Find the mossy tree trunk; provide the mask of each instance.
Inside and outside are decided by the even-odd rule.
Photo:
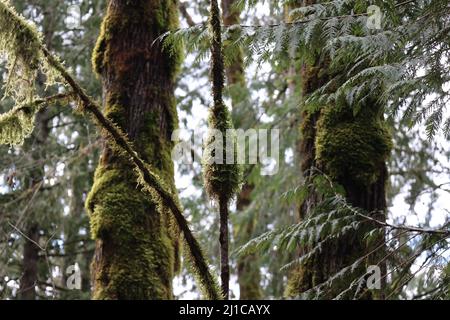
[[[320,111],[312,112],[308,110],[308,106],[304,106],[301,115],[301,142],[299,148],[299,153],[304,180],[311,182],[319,172],[324,173],[333,180],[333,184],[342,186],[348,203],[354,207],[364,210],[369,215],[379,220],[385,220],[387,172],[386,161],[391,149],[391,138],[383,119],[383,107],[377,102],[377,97],[367,99],[355,115],[353,105],[349,105],[346,101],[336,101],[335,105],[323,106]],[[292,273],[286,292],[288,296],[296,296],[324,282],[344,268],[350,266],[359,258],[367,256],[366,263],[361,264],[355,271],[334,282],[332,286],[321,298],[333,298],[348,288],[353,280],[360,278],[364,279],[368,265],[377,264],[385,271],[385,263],[380,263],[384,250],[384,234],[380,235],[375,243],[368,245],[364,238],[365,234],[374,228],[373,224],[367,223],[363,228],[349,232],[345,236],[324,243],[321,251]],[[330,78],[329,59],[325,56],[317,56],[313,64],[303,64],[300,74],[302,95],[307,96],[327,83]],[[321,195],[315,192],[311,192],[300,205],[300,219],[304,220],[312,216],[313,211],[321,201]],[[356,298],[370,299],[383,297],[382,291],[370,291],[364,286]],[[299,1],[297,5],[309,5],[319,1]],[[345,298],[355,298],[355,290],[349,290]],[[302,247],[301,254],[308,252],[308,248]]]
[[[249,129],[247,125],[257,118],[250,110],[250,116],[248,111],[251,106],[247,105],[249,94],[245,77],[243,53],[239,52],[231,63],[225,69],[228,86],[233,109],[232,112],[233,122],[237,128]],[[240,291],[240,299],[247,300],[262,299],[262,294],[260,284],[261,277],[255,254],[243,257],[239,257],[237,261],[237,272]],[[222,0],[222,13],[224,25],[228,26],[240,24],[240,12],[235,8],[236,0]],[[236,208],[238,213],[244,211],[251,203],[251,195],[254,188],[253,183],[245,182],[237,196]],[[244,226],[235,226],[234,230],[235,238],[240,239],[245,242],[252,238],[254,230],[254,219],[250,219]],[[246,175],[251,171],[252,167],[248,166],[244,175]],[[246,109],[247,113],[242,112]]]
[[[180,55],[176,49],[171,54],[158,41],[154,42],[157,37],[178,25],[177,0],[110,0],[93,58],[94,68],[101,77],[103,84],[103,102],[105,115],[120,126],[143,157],[175,193],[171,135],[177,124],[177,118],[174,94],[174,86]],[[169,299],[173,297],[172,280],[178,266],[178,234],[165,208],[161,206],[157,196],[150,198],[139,190],[133,168],[129,161],[118,152],[105,145],[94,179],[94,183],[86,204],[90,215],[92,236],[96,241],[96,248],[92,265],[93,299]]]

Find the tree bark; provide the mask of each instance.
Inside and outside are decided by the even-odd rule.
[[[77,263],[80,269],[81,279],[81,291],[77,291],[69,290],[61,292],[61,298],[66,299],[81,298],[82,300],[88,291],[90,294],[90,278],[89,274],[90,262],[92,259],[92,251],[89,247],[90,241],[80,241],[80,227],[85,226],[87,217],[84,206],[84,195],[86,191],[92,183],[89,172],[89,157],[83,157],[83,158],[69,165],[70,172],[75,172],[71,178],[70,186],[72,193],[69,205],[69,214],[64,221],[64,233],[66,237],[64,244],[64,251],[66,255],[62,261],[62,265],[63,279],[62,284],[66,286],[67,280],[70,275],[66,273],[68,267]],[[83,126],[79,131],[81,135],[88,135]],[[79,248],[81,243],[83,243],[83,247]]]
[[[162,34],[178,26],[177,1],[173,0],[110,0],[93,58],[94,68],[101,77],[103,84],[103,102],[105,114],[123,130],[145,160],[160,176],[176,195],[171,151],[173,146],[171,135],[178,123],[174,94],[175,80],[179,64],[180,55],[176,47],[170,55],[159,41],[153,42]],[[96,249],[92,265],[93,297],[97,299],[172,299],[172,279],[178,268],[178,233],[170,216],[157,195],[151,198],[140,192],[132,166],[119,152],[105,145],[95,176],[93,186],[86,203],[90,215],[92,236],[96,241]]]
[[[229,255],[229,238],[228,215],[229,217],[228,208],[228,199],[221,199],[220,202],[220,233],[219,239],[220,247],[221,275],[221,287],[223,296],[225,300],[229,300],[229,284],[230,278]]]
[[[23,254],[23,272],[22,276],[20,280],[20,299],[25,300],[36,300],[36,287],[38,283],[38,271],[39,253],[40,249],[33,241],[37,243],[39,242],[39,229],[37,224],[32,224],[28,229],[26,233],[29,239],[25,239]]]

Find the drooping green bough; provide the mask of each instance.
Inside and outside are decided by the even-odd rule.
[[[233,126],[230,113],[223,101],[224,75],[224,66],[223,51],[221,33],[221,20],[220,12],[217,0],[211,0],[210,5],[211,63],[211,75],[213,99],[213,106],[209,109],[208,126],[210,135],[207,139],[203,162],[203,173],[206,192],[211,199],[215,200],[219,207],[220,223],[221,271],[222,293],[227,300],[229,293],[229,270],[228,245],[229,241],[228,218],[228,206],[231,199],[238,189],[240,177],[240,170],[234,159],[232,164],[225,161],[227,152],[234,152],[236,148],[230,144],[235,144],[235,138],[230,129],[233,129]],[[221,153],[222,159],[219,159],[215,153],[219,148],[223,149]],[[215,139],[223,139],[219,142]],[[219,135],[215,134],[218,132],[222,133]]]
[[[55,74],[73,91],[68,95],[53,98],[70,98],[75,101],[80,111],[86,114],[90,114],[99,126],[113,156],[117,158],[121,165],[130,164],[129,169],[133,169],[134,174],[129,174],[128,179],[136,180],[146,195],[152,200],[154,205],[159,205],[161,212],[170,212],[183,238],[194,273],[206,298],[211,299],[221,299],[215,277],[211,273],[200,247],[190,230],[172,188],[167,187],[166,175],[154,167],[156,163],[148,163],[149,159],[145,152],[138,152],[140,145],[135,148],[122,128],[119,114],[114,114],[114,108],[109,109],[111,119],[104,116],[96,102],[90,98],[63,66],[61,62],[44,47],[39,34],[34,27],[17,14],[6,1],[0,0],[0,53],[6,53],[9,60],[15,61],[9,67],[9,87],[14,88],[18,83],[23,84],[19,91],[10,91],[11,95],[18,105],[9,114],[0,116],[0,124],[13,122],[17,128],[16,134],[1,132],[0,142],[8,144],[20,143],[30,132],[29,126],[35,113],[45,104],[51,102],[44,99],[36,99],[34,93],[34,80],[38,70],[42,70],[49,75],[48,79],[55,79]],[[101,220],[94,223],[94,230],[103,235],[123,237],[136,230],[126,228],[118,230],[113,234],[104,233],[107,227],[115,225],[115,217],[103,216]],[[101,173],[110,170],[106,176],[112,178],[111,182],[118,182],[118,187],[127,188],[122,181],[118,181],[114,176],[118,169],[110,167],[100,169]],[[150,290],[149,294],[161,294],[161,297],[167,297],[169,292],[160,286]],[[98,298],[122,298],[121,294],[109,296],[109,290],[96,292]],[[169,13],[168,6],[161,9],[154,24],[165,22],[163,15]],[[117,266],[117,283],[121,283],[124,270]],[[124,298],[134,296],[141,291],[137,289],[133,292],[124,292]],[[110,97],[110,102],[120,103],[120,96]],[[162,243],[171,245],[172,239],[167,235]],[[127,217],[129,221],[121,221],[128,227],[135,217]],[[142,200],[133,199],[132,204],[140,206]],[[127,239],[128,249],[133,250],[132,242]],[[113,205],[117,199],[110,198],[104,200],[113,200],[108,205]],[[144,57],[152,52],[141,51]],[[151,7],[154,3],[150,1],[144,1]],[[171,1],[165,1],[167,5],[176,3]],[[152,254],[149,252],[143,252],[144,256]],[[137,17],[130,17],[129,23]],[[141,216],[143,224],[147,220]],[[105,276],[109,276],[106,272],[99,277]],[[127,73],[126,68],[119,71]],[[104,189],[97,184],[95,188]],[[127,0],[122,3],[131,4]],[[159,258],[152,255],[153,260]],[[108,53],[113,54],[114,48]],[[106,161],[105,166],[111,165]],[[125,234],[120,233],[121,230],[125,231]],[[137,230],[142,234],[143,230]],[[143,269],[148,268],[143,265]]]

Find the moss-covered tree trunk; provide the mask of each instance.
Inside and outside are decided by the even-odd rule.
[[[175,192],[173,165],[171,158],[171,135],[177,124],[177,118],[174,94],[174,84],[179,62],[179,55],[176,50],[171,56],[159,41],[154,42],[157,37],[178,25],[177,0],[110,0],[93,58],[94,68],[101,77],[103,84],[103,102],[105,114],[123,129],[142,156]],[[173,297],[172,280],[177,267],[178,244],[177,235],[166,209],[161,206],[156,196],[152,198],[142,193],[137,185],[133,165],[117,151],[105,145],[94,179],[94,184],[87,200],[87,208],[90,214],[91,232],[96,241],[96,249],[92,265],[93,299],[169,299]]]
[[[310,183],[316,175],[324,173],[332,180],[334,185],[342,186],[348,203],[354,207],[364,210],[369,215],[380,220],[385,220],[387,174],[386,161],[391,149],[391,139],[383,119],[383,108],[377,101],[377,96],[366,100],[358,113],[354,112],[354,106],[340,100],[336,101],[334,105],[323,106],[320,111],[309,111],[307,105],[303,106],[301,117],[301,142],[298,148],[304,180]],[[322,250],[292,274],[287,290],[287,296],[296,296],[324,282],[346,267],[350,266],[359,258],[367,256],[366,262],[360,265],[347,275],[334,282],[331,288],[324,288],[323,298],[333,298],[348,288],[354,279],[364,278],[368,265],[377,264],[384,270],[384,263],[380,263],[384,247],[384,235],[380,235],[375,244],[368,245],[363,236],[375,226],[367,222],[363,228],[350,232],[340,238],[323,243]],[[302,95],[307,96],[327,83],[330,77],[328,56],[316,56],[314,64],[303,64],[300,74]],[[304,220],[310,217],[315,209],[321,201],[321,195],[313,191],[303,201],[300,206],[300,219]],[[349,290],[345,298],[382,298],[382,291],[369,291],[365,285],[359,294],[355,295],[355,290]],[[299,1],[298,5],[308,5],[319,1]],[[302,247],[301,254],[308,252],[308,248]],[[374,253],[368,254],[377,249]]]
[[[249,94],[245,77],[243,55],[240,51],[231,63],[225,69],[230,96],[233,108],[232,112],[233,122],[237,128],[245,129],[249,129],[247,125],[256,119],[252,111],[249,112],[250,106],[246,104]],[[237,261],[237,272],[240,291],[240,299],[247,300],[262,299],[262,294],[260,284],[261,274],[257,262],[257,257],[253,255],[243,257],[239,257]],[[222,11],[224,26],[236,25],[240,23],[240,12],[235,8],[237,0],[222,0]],[[245,182],[237,196],[236,208],[238,213],[244,211],[251,203],[251,195],[254,188],[253,183]],[[248,223],[242,226],[235,226],[234,230],[235,238],[239,239],[243,242],[251,239],[254,231],[254,223],[253,219],[249,219]],[[249,166],[245,170],[247,174],[253,168]]]

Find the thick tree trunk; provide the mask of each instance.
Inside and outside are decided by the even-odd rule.
[[[174,86],[179,56],[176,49],[172,55],[162,48],[162,43],[153,41],[160,35],[178,26],[177,0],[110,0],[94,54],[93,63],[96,71],[102,78],[104,91],[103,100],[105,114],[124,130],[143,157],[175,193],[173,165],[171,158],[172,143],[171,134],[178,124],[174,95]],[[173,297],[171,284],[178,265],[178,236],[169,216],[157,196],[151,198],[141,193],[136,183],[132,165],[116,151],[105,145],[95,176],[94,185],[87,199],[87,207],[90,214],[92,235],[96,241],[96,249],[92,265],[93,295],[94,299],[169,299]]]
[[[245,116],[237,107],[248,99],[248,92],[246,85],[243,56],[241,51],[232,63],[227,66],[225,70],[233,108],[232,113],[233,121],[237,128],[249,129],[244,124],[249,123],[254,119],[248,119],[251,121],[242,121]],[[257,258],[254,254],[249,256],[237,258],[237,266],[238,280],[240,291],[240,299],[249,300],[261,299],[262,295],[260,285],[260,271],[257,262]],[[236,0],[222,0],[222,9],[223,21],[225,26],[235,25],[240,23],[240,12],[235,9]],[[245,182],[237,197],[237,212],[243,212],[251,203],[251,194],[254,188],[253,184]],[[250,221],[247,225],[242,228],[236,228],[235,237],[240,238],[246,241],[250,240],[253,235],[254,227],[254,222]],[[250,166],[246,171],[251,170]],[[245,105],[247,110],[249,105]]]
[[[362,209],[370,215],[384,221],[386,209],[385,187],[387,182],[387,171],[385,162],[391,147],[390,137],[383,121],[382,108],[374,97],[364,104],[358,114],[353,114],[353,106],[338,100],[336,105],[323,107],[321,111],[311,112],[304,108],[301,117],[301,142],[299,148],[299,153],[304,180],[311,182],[318,172],[323,172],[332,179],[334,184],[342,186],[348,203],[355,207]],[[375,247],[367,245],[363,235],[375,227],[368,222],[364,228],[350,232],[341,238],[325,242],[320,253],[316,254],[291,275],[286,294],[290,296],[296,296],[324,282],[344,268],[350,266],[358,259],[367,255],[366,263],[361,265],[352,273],[334,282],[333,286],[322,295],[323,298],[333,298],[346,289],[353,280],[360,278],[367,272],[366,268],[368,264],[377,264],[384,252],[383,245],[373,254],[368,255]],[[306,96],[323,86],[329,80],[328,59],[324,57],[317,57],[314,65],[303,65],[301,72],[302,94]],[[318,193],[312,191],[300,206],[300,220],[308,219],[322,199]],[[361,290],[364,294],[355,296],[359,298],[381,298],[383,293],[371,292],[365,287]],[[375,245],[377,247],[385,241],[382,234]],[[345,298],[355,298],[353,289],[349,291]],[[317,1],[299,1],[299,5],[311,4]],[[305,247],[300,249],[303,255],[310,249]],[[384,263],[379,265],[384,271]]]
[[[243,56],[241,51],[232,63],[226,67],[226,74],[227,80],[229,85],[241,84],[245,84],[245,79],[243,61]],[[222,10],[222,14],[223,22],[224,26],[228,26],[235,25],[240,23],[240,12],[234,7],[237,2],[236,0],[222,0],[221,4]],[[231,99],[237,99],[240,97],[233,97],[232,95]],[[239,103],[240,99],[232,103]]]

